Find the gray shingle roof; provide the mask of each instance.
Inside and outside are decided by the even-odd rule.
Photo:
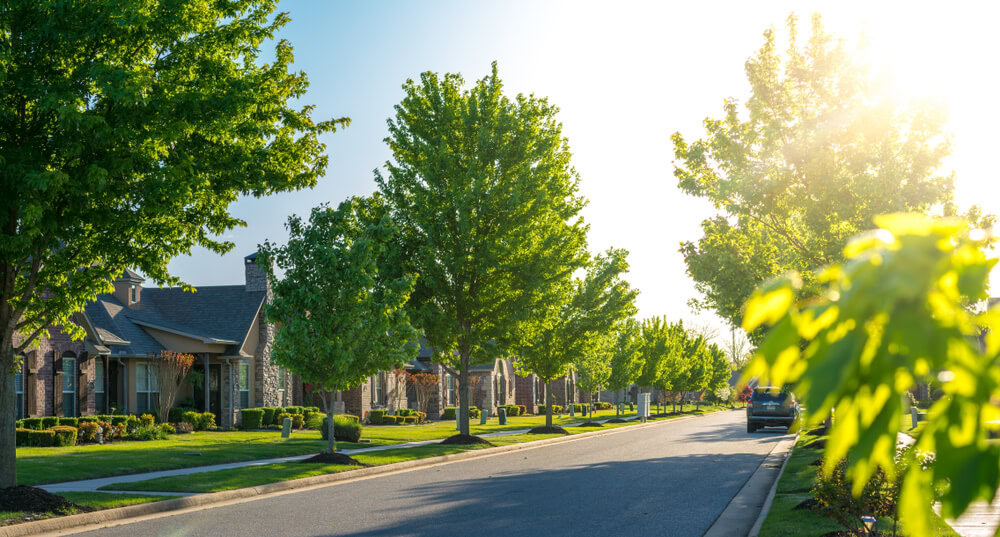
[[[221,342],[232,342],[227,349],[227,353],[236,353],[244,341],[265,298],[265,292],[247,292],[244,285],[233,286],[208,286],[198,288],[197,292],[187,292],[180,288],[145,288],[141,291],[139,303],[133,309],[125,308],[113,295],[101,294],[95,302],[87,305],[86,312],[101,339],[108,343],[128,341],[129,345],[112,349],[115,355],[122,348],[130,355],[157,354],[163,347],[143,329],[142,325],[150,325],[188,334],[207,340],[215,340]]]

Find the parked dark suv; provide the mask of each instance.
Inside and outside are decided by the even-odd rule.
[[[773,426],[779,426],[790,429],[798,417],[799,411],[798,404],[791,392],[774,387],[755,387],[746,408],[747,416],[747,432],[751,433],[762,427]]]

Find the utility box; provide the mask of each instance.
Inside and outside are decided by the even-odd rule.
[[[288,438],[290,437],[292,421],[291,418],[283,418],[282,431],[282,438]]]
[[[484,408],[481,412],[480,420],[480,424],[482,425],[486,425],[488,420],[489,414],[488,408]]]
[[[638,408],[637,415],[642,421],[646,421],[646,420],[650,415],[650,393],[639,393],[638,396]]]
[[[499,424],[502,425],[507,425],[506,409],[502,408],[498,408],[498,416]]]

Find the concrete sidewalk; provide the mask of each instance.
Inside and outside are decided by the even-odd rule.
[[[98,490],[102,487],[118,483],[129,483],[164,477],[178,476],[222,470],[298,461],[314,456],[315,453],[304,455],[229,463],[193,467],[170,470],[132,474],[43,485],[38,487],[53,493],[68,492],[113,492],[143,494],[157,494],[183,496],[191,496],[196,494],[189,493],[134,491],[106,489]],[[338,452],[348,455],[377,452],[392,449],[410,448],[439,443],[442,439],[429,440],[362,448],[338,450]],[[496,437],[527,433],[531,429],[518,429],[477,435],[481,437]],[[594,422],[604,423],[612,417]],[[567,427],[579,426],[579,424],[574,424]]]

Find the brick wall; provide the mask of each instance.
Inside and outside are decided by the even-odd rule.
[[[536,378],[534,374],[529,374],[526,376],[515,376],[515,404],[522,405],[526,407],[527,412],[534,414],[536,411],[536,399],[535,386]]]

